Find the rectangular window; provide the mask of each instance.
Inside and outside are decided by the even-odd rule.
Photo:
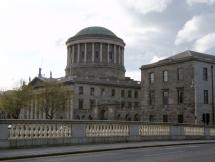
[[[125,108],[125,102],[123,100],[121,103],[121,108]]]
[[[83,109],[83,99],[79,99],[79,109]]]
[[[178,104],[182,104],[183,103],[184,93],[184,89],[182,88],[178,88],[177,90],[177,94]]]
[[[138,98],[138,91],[135,91],[134,97],[137,98]]]
[[[183,80],[183,69],[182,68],[178,68],[177,71],[177,79],[178,81]]]
[[[204,90],[204,104],[208,104],[208,90]]]
[[[152,71],[149,75],[149,83],[152,84],[154,83],[154,73]]]
[[[137,109],[139,108],[139,102],[134,102],[134,108]]]
[[[206,81],[208,80],[208,72],[207,68],[203,68],[203,80]]]
[[[90,108],[92,109],[95,105],[95,100],[90,100]]]
[[[105,88],[101,88],[101,96],[105,96]]]
[[[115,95],[115,89],[112,89],[111,94],[112,97],[116,96]]]
[[[111,50],[109,53],[109,60],[112,61],[113,59],[113,54]]]
[[[128,108],[131,109],[132,107],[132,102],[128,102]]]
[[[125,96],[125,90],[121,90],[121,97],[124,98]]]
[[[207,125],[209,124],[210,120],[210,114],[208,113],[203,113],[202,116],[202,122]]]
[[[182,114],[179,114],[178,117],[178,123],[183,123],[184,122],[184,118]]]
[[[149,120],[150,122],[154,122],[154,115],[149,115]]]
[[[90,90],[90,95],[93,96],[94,96],[95,91],[94,87],[91,87]]]
[[[128,90],[128,98],[131,98],[132,96],[132,91],[130,90]]]
[[[163,105],[168,105],[169,95],[169,91],[167,90],[163,90]]]
[[[168,122],[168,115],[163,115],[163,122]]]
[[[79,95],[83,95],[84,91],[83,93],[83,87],[81,85],[79,88]]]
[[[150,90],[149,93],[149,105],[154,105],[155,101],[155,91],[154,90]]]
[[[168,82],[168,71],[163,71],[163,80],[164,82]]]

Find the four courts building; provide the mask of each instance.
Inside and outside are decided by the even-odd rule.
[[[66,112],[61,114],[58,118],[69,119],[94,120],[141,120],[142,114],[140,100],[140,91],[141,87],[139,82],[133,80],[128,77],[125,77],[124,56],[124,50],[125,44],[123,40],[115,35],[112,31],[102,27],[89,27],[80,31],[74,36],[68,39],[66,43],[67,47],[67,63],[65,71],[66,72],[65,77],[59,78],[57,80],[63,83],[75,93],[70,97]],[[38,111],[36,100],[32,100],[31,114],[26,112],[28,118],[43,118],[44,115],[36,111]],[[42,82],[46,82],[54,78],[45,78],[42,76],[40,71],[39,75],[31,81],[30,85],[36,86]]]
[[[50,78],[43,77],[40,70],[38,77],[34,78],[30,83],[33,87],[37,87],[42,83],[52,80],[56,80],[64,84],[67,89],[73,92],[67,102],[66,111],[57,114],[54,118],[86,120],[115,120],[138,121],[162,122],[210,124],[214,123],[214,89],[213,87],[215,78],[214,70],[215,60],[215,56],[200,53],[192,51],[186,51],[149,65],[143,65],[141,68],[141,83],[125,76],[124,57],[124,52],[125,44],[123,40],[115,35],[112,31],[102,27],[89,27],[80,31],[74,36],[68,39],[66,43],[67,49],[67,63],[64,77],[55,79],[50,76]],[[31,102],[30,111],[25,110],[22,114],[22,118],[35,119],[44,119],[44,115],[38,107],[37,95]]]

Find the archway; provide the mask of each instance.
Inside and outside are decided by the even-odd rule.
[[[99,114],[99,120],[107,120],[106,115],[106,109],[105,111],[104,109],[100,111]]]
[[[90,114],[88,117],[88,120],[93,120],[92,116]]]
[[[139,114],[135,114],[134,117],[134,121],[139,121],[140,119]]]

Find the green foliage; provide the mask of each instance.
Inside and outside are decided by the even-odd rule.
[[[20,87],[20,88],[8,91],[3,92],[0,96],[0,107],[1,111],[2,111],[6,112],[9,116],[13,118],[18,119],[20,114],[21,110],[27,107],[28,106],[28,102],[30,97],[31,90],[30,86],[26,86],[24,85]]]
[[[42,88],[39,94],[39,102],[38,102],[40,110],[45,113],[46,120],[47,119],[52,119],[54,118],[56,113],[59,113],[64,111],[65,109],[67,100],[70,94],[69,93],[68,89],[66,89],[65,85],[62,84],[54,80],[53,81],[49,81],[44,83]]]

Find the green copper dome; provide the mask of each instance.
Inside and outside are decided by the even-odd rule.
[[[95,35],[104,35],[113,37],[117,37],[113,32],[108,29],[107,29],[103,27],[93,26],[94,27],[89,27],[85,28],[78,32],[75,36],[80,36]]]

